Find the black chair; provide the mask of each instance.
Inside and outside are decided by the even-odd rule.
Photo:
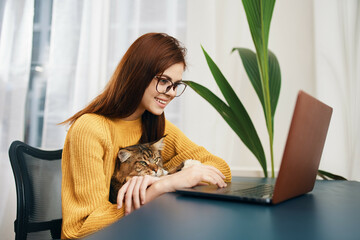
[[[9,156],[15,179],[17,196],[17,215],[14,224],[15,240],[26,239],[61,239],[61,234],[62,215],[61,210],[61,162],[62,150],[48,151],[41,150],[30,146],[20,141],[14,141],[9,148]]]

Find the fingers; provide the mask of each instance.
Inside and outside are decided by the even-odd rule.
[[[204,165],[199,165],[191,167],[190,166],[191,171],[192,171],[190,179],[194,179],[193,178],[197,179],[194,185],[198,185],[201,182],[207,182],[211,184],[216,185],[219,187],[225,187],[228,185],[224,182],[225,176],[218,169],[212,166]],[[192,181],[194,180],[189,180]]]
[[[159,180],[160,179],[159,177],[155,177],[147,175],[146,174],[143,178],[143,180],[140,186],[140,197],[141,203],[142,205],[146,203],[146,189],[155,182]]]
[[[133,193],[135,186],[138,177],[136,175],[129,180],[130,183],[126,192],[125,197],[125,215],[127,215],[131,212],[132,204]]]
[[[159,180],[159,178],[154,177],[147,175],[145,176],[135,176],[128,180],[121,188],[118,193],[117,201],[118,207],[119,208],[121,208],[124,201],[125,207],[125,215],[127,215],[133,211],[131,210],[134,210],[140,208],[146,201],[146,191],[148,186]]]
[[[205,165],[205,166],[211,173],[207,176],[212,180],[209,182],[215,185],[218,185],[218,187],[226,187],[227,185],[224,181],[225,177],[221,172],[221,171],[216,168],[212,166]]]
[[[147,175],[146,175],[143,180],[139,190],[140,194],[140,198],[141,204],[144,204],[146,200],[146,190],[148,186],[148,185],[152,184],[150,182],[151,177]]]
[[[205,181],[210,183],[214,185],[217,185],[219,187],[226,187],[226,183],[224,181],[219,175],[215,174],[208,174],[210,175],[205,175],[204,178]]]
[[[122,205],[124,198],[125,194],[127,191],[128,187],[130,183],[130,181],[127,182],[122,186],[118,192],[117,201],[117,207],[119,210],[122,206]]]
[[[142,178],[140,177],[136,179],[136,181],[132,196],[133,203],[134,209],[139,209],[140,207],[139,191],[141,182],[142,182]]]

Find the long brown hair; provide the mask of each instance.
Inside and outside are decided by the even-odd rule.
[[[185,58],[186,50],[177,39],[166,34],[162,33],[147,33],[138,38],[129,48],[119,63],[115,71],[103,92],[91,101],[89,105],[68,119],[60,124],[72,124],[82,115],[88,113],[94,113],[111,118],[124,118],[129,116],[135,112],[141,101],[144,93],[146,89],[156,75],[161,74],[168,68],[177,63],[183,63],[185,69],[186,65]],[[159,116],[152,114],[146,110],[142,116],[142,135],[139,143],[151,142],[159,139],[164,135],[165,121],[164,112]]]

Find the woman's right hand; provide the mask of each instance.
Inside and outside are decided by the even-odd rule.
[[[178,189],[185,188],[189,188],[193,187],[197,185],[201,185],[205,183],[209,183],[215,185],[219,187],[225,187],[228,185],[224,182],[225,176],[218,169],[212,166],[201,164],[203,165],[195,165],[182,170],[174,174],[163,177],[156,183],[161,184],[164,188],[164,192],[172,192]]]
[[[224,181],[225,177],[216,167],[200,164],[202,165],[195,165],[184,169],[176,173],[159,178],[148,176],[133,177],[119,190],[117,202],[119,207],[121,207],[124,200],[125,206],[125,216],[131,212],[147,202],[166,192],[172,192],[178,189],[184,188],[188,188],[209,183],[216,185],[219,187],[226,187],[226,183]]]
[[[125,209],[125,215],[127,215],[133,211],[137,209],[146,202],[146,191],[148,187],[160,179],[160,178],[147,175],[144,176],[135,176],[130,179],[119,189],[117,199],[117,204],[119,209],[121,208],[124,201]]]

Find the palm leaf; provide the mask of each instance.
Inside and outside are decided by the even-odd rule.
[[[224,76],[218,67],[212,59],[208,54],[202,46],[202,49],[209,67],[212,74],[224,97],[227,102],[232,109],[244,109],[244,107],[240,101],[236,94]],[[241,118],[243,116],[237,116]]]
[[[331,173],[326,171],[320,170],[318,170],[318,175],[325,180],[333,179],[334,180],[347,180],[347,179],[341,176],[334,174]]]
[[[238,109],[235,111],[214,94],[210,90],[203,86],[194,82],[190,81],[183,81],[188,85],[196,92],[211,104],[219,113],[239,137],[243,142],[255,156],[258,160],[264,172],[265,177],[267,177],[267,171],[266,160],[263,148],[255,128],[252,123],[250,118],[244,108],[240,110]],[[245,117],[238,119],[235,113],[237,111],[245,111],[241,114],[248,117]]]
[[[182,81],[187,84],[189,86],[202,97],[210,103],[219,113],[234,131],[237,133],[240,129],[235,115],[229,106],[225,103],[208,89],[205,87],[199,84],[192,81],[184,81],[186,80]]]
[[[247,18],[252,38],[256,48],[257,52],[261,53],[265,53],[267,50],[270,26],[272,15],[275,3],[275,0],[242,0],[244,8]]]
[[[254,44],[255,45],[257,61],[260,75],[262,90],[263,102],[266,124],[268,130],[270,146],[271,166],[272,173],[272,177],[274,177],[274,173],[273,140],[274,133],[273,131],[274,127],[273,118],[278,98],[275,98],[275,100],[271,100],[269,73],[268,43],[269,34],[272,15],[275,3],[275,0],[242,0],[247,19]],[[276,93],[277,90],[272,89]],[[271,105],[275,103],[275,105]]]
[[[265,117],[269,134],[270,140],[272,143],[273,135],[273,122],[272,124],[273,115],[271,106],[271,102],[269,84],[269,75],[268,68],[269,70],[268,59],[268,40],[269,36],[270,24],[275,3],[275,0],[242,0],[243,4],[253,41],[256,49],[257,57],[257,61],[259,65],[259,69],[260,73],[262,90],[263,94],[265,110]]]
[[[264,113],[265,115],[265,107],[261,81],[258,64],[257,62],[256,55],[252,50],[244,48],[233,48],[232,52],[236,51],[238,52],[250,81],[262,105]],[[281,82],[281,76],[279,63],[275,55],[269,50],[269,84],[271,104],[271,109],[272,119],[273,119],[277,105],[280,92]]]
[[[262,106],[263,106],[265,113],[264,96],[262,90],[260,73],[259,71],[259,67],[256,58],[256,54],[252,51],[250,49],[244,48],[234,48],[233,47],[232,52],[236,51],[238,52],[247,74],[251,83],[252,84],[257,95],[258,96]]]
[[[274,117],[275,113],[280,93],[281,85],[281,75],[280,66],[278,61],[274,53],[269,50],[269,85],[271,104],[271,108],[272,120]]]
[[[258,65],[256,55],[252,50],[244,48],[233,48],[231,52],[238,51],[240,57],[242,61],[244,68],[253,87],[262,105],[265,115],[265,110],[264,99],[263,95],[261,79]]]

